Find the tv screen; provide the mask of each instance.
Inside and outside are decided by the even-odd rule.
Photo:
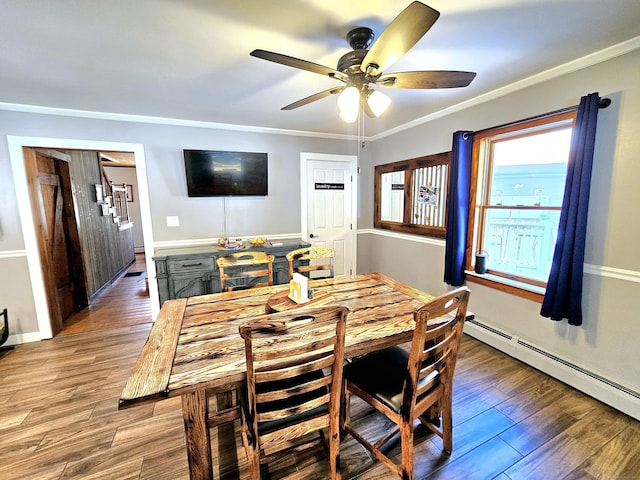
[[[237,152],[201,150],[184,150],[184,155],[188,195],[190,197],[225,196],[266,196],[268,192],[268,178],[267,153]]]

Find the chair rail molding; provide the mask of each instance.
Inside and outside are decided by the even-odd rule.
[[[190,239],[182,240],[156,241],[154,243],[154,249],[166,248],[200,246],[205,246],[218,245],[219,237],[213,238]],[[263,237],[268,239],[301,239],[302,233],[290,233],[288,234],[268,234],[253,235],[246,237],[242,237],[243,240],[255,237]]]
[[[610,278],[638,283],[640,283],[640,271],[619,268],[585,263],[584,266],[584,273],[587,274]],[[436,239],[415,235],[405,234],[389,231],[384,231],[373,228],[367,229],[359,229],[357,232],[358,236],[367,234],[387,237],[440,246],[444,248],[445,244],[445,240]]]
[[[5,258],[9,258],[26,257],[27,255],[27,251],[25,250],[0,250],[0,259]]]
[[[640,271],[636,271],[598,265],[588,264],[584,263],[584,273],[622,280],[640,283]]]
[[[412,241],[418,243],[422,243],[445,247],[445,240],[418,235],[414,235],[392,231],[371,228],[369,229],[359,229],[357,232],[358,235],[364,234],[368,234]]]

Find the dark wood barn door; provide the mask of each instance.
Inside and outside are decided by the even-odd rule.
[[[88,304],[80,248],[69,169],[68,156],[59,152],[25,149],[25,162],[41,260],[42,269],[51,320],[52,331],[54,335],[63,329],[63,321],[74,312]]]

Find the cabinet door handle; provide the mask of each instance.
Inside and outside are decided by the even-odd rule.
[[[198,262],[200,263],[186,264],[182,264],[182,267],[192,267],[201,266],[202,264],[202,262]]]

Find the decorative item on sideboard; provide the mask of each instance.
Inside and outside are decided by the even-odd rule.
[[[264,237],[254,237],[250,239],[249,238],[249,243],[253,246],[261,246],[265,244],[266,240],[266,238]]]

